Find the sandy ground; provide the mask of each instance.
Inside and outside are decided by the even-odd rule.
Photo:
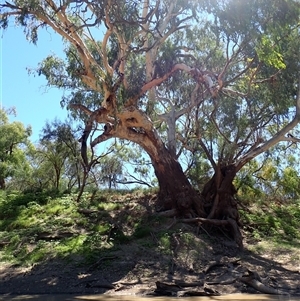
[[[199,239],[196,245],[201,246],[198,250],[191,246],[180,244],[172,254],[167,254],[133,243],[123,245],[108,255],[110,256],[99,257],[98,261],[91,265],[84,264],[83,258],[74,256],[64,260],[53,258],[43,263],[27,267],[16,266],[2,262],[0,269],[0,294],[93,294],[132,295],[155,295],[157,281],[169,284],[181,282],[188,283],[200,283],[196,286],[182,288],[183,291],[213,292],[217,294],[248,293],[258,294],[260,292],[238,280],[249,271],[257,272],[261,280],[266,286],[274,288],[279,292],[300,297],[300,268],[299,253],[280,250],[258,255],[247,248],[242,251],[224,240],[213,243],[208,243]],[[179,291],[175,289],[174,295]]]

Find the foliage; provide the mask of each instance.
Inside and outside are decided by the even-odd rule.
[[[80,187],[80,180],[82,177],[81,167],[80,148],[76,134],[76,129],[72,127],[72,122],[69,120],[62,122],[56,119],[51,123],[47,122],[42,130],[42,134],[37,152],[37,158],[40,158],[40,162],[39,166],[46,169],[53,174],[51,181],[53,186],[57,189],[61,188],[60,185],[61,180],[65,180],[66,187],[65,188],[69,190],[76,184]]]
[[[288,244],[289,242],[296,245],[299,244],[300,238],[299,232],[300,212],[300,205],[299,200],[295,201],[286,200],[277,200],[274,198],[269,198],[266,196],[261,200],[257,201],[256,204],[250,205],[250,212],[245,211],[243,212],[244,226],[247,232],[254,238],[258,240],[266,239],[267,238],[275,242]]]
[[[5,189],[5,179],[12,177],[23,167],[25,172],[28,167],[26,159],[25,147],[30,145],[28,138],[31,134],[31,126],[26,127],[20,122],[15,121],[10,123],[8,118],[7,113],[4,109],[0,109],[0,129],[1,133],[0,142],[0,189]]]
[[[294,1],[275,0],[271,6],[264,1],[256,1],[226,1],[222,3],[215,1],[205,1],[198,3],[176,1],[172,3],[168,1],[157,3],[150,1],[149,13],[145,19],[139,17],[144,7],[136,0],[130,4],[123,0],[114,6],[105,1],[91,5],[83,1],[81,5],[84,9],[66,6],[62,15],[69,26],[76,28],[76,33],[62,27],[59,19],[61,15],[57,14],[53,21],[60,28],[59,32],[48,19],[49,13],[44,5],[34,1],[29,3],[16,2],[16,6],[3,5],[3,27],[6,27],[10,15],[8,10],[20,7],[20,14],[17,18],[17,22],[26,28],[27,35],[32,36],[33,43],[37,41],[37,30],[41,25],[50,26],[68,41],[65,59],[49,56],[40,64],[37,71],[45,76],[49,85],[64,88],[72,88],[72,92],[62,100],[64,105],[81,104],[91,109],[99,108],[99,99],[103,98],[108,89],[115,89],[121,72],[126,76],[126,83],[122,84],[117,92],[118,111],[121,113],[127,100],[139,93],[145,82],[149,82],[149,74],[158,70],[148,69],[150,64],[155,65],[154,61],[160,65],[159,77],[169,72],[176,63],[182,63],[223,76],[222,80],[224,88],[220,90],[218,104],[209,102],[212,95],[203,94],[205,86],[197,95],[203,99],[189,106],[187,102],[196,84],[185,74],[172,73],[172,80],[169,76],[155,88],[161,97],[153,98],[153,94],[139,96],[140,106],[154,121],[161,120],[169,124],[162,136],[167,132],[169,138],[166,142],[170,150],[175,146],[170,144],[170,134],[171,124],[162,117],[168,115],[173,106],[184,111],[175,120],[177,128],[184,141],[190,140],[192,132],[187,131],[179,123],[187,124],[191,128],[202,129],[201,138],[206,146],[210,143],[213,147],[207,148],[210,158],[217,157],[219,161],[229,164],[237,154],[244,155],[250,148],[243,148],[245,144],[253,145],[260,139],[267,139],[273,135],[267,129],[273,127],[277,120],[287,113],[295,94],[296,70],[292,64],[296,57],[299,46],[296,38],[299,5]],[[109,28],[102,40],[98,41],[92,36],[104,23]],[[87,76],[97,81],[98,88],[93,87],[85,80]],[[177,155],[185,143],[176,143]],[[91,9],[91,16],[87,17],[83,12]],[[272,112],[276,112],[276,120],[270,117]],[[74,35],[75,42],[68,34],[68,30]],[[35,12],[44,11],[44,18]],[[80,49],[75,45],[83,46],[85,42],[84,51]],[[142,29],[148,27],[152,35]],[[87,63],[82,53],[87,52]],[[167,17],[165,26],[160,22]],[[275,103],[280,93],[280,103]],[[122,40],[125,48],[119,48]],[[180,85],[183,78],[186,86]],[[93,32],[86,29],[93,26]],[[280,84],[279,88],[275,87],[275,82]],[[290,87],[283,91],[282,86]],[[96,18],[95,24],[90,22]],[[151,49],[154,56],[150,56]],[[226,85],[232,87],[227,90]],[[144,28],[141,24],[147,24]]]
[[[248,199],[259,199],[263,196],[268,195],[276,199],[278,198],[295,200],[299,199],[300,194],[299,179],[299,171],[298,166],[294,164],[297,160],[295,156],[290,153],[288,156],[285,149],[285,156],[280,154],[280,150],[276,150],[273,155],[269,155],[259,160],[253,160],[247,164],[244,169],[240,172],[236,178],[235,183],[238,190],[238,195],[245,197]],[[284,157],[284,159],[280,158]]]

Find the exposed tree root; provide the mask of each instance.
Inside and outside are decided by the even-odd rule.
[[[239,263],[240,259],[235,260],[230,262],[225,262],[225,263],[220,261],[216,261],[211,263],[203,272],[206,274],[209,274],[207,273],[213,269],[213,268],[218,267],[224,266],[229,264],[236,265],[240,265]]]
[[[204,218],[196,217],[198,218],[182,219],[178,220],[178,221],[186,223],[195,223],[193,222],[212,224],[212,225],[221,226],[228,226],[232,229],[232,233],[234,238],[234,240],[240,249],[243,249],[243,239],[240,231],[236,221],[231,218],[227,218],[227,220],[212,219]]]
[[[163,211],[156,213],[156,215],[164,217],[173,217],[177,215],[178,213],[176,209],[173,209],[169,210]]]

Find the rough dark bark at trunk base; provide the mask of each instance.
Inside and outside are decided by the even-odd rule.
[[[209,182],[205,185],[201,194],[202,194],[204,201],[204,206],[208,217],[211,218],[224,219],[229,218],[234,219],[239,224],[239,216],[237,208],[237,203],[235,199],[236,190],[232,182],[236,174],[236,171],[234,165],[230,165],[222,168],[219,168]]]
[[[226,227],[240,248],[243,248],[243,241],[241,233],[239,228],[240,224],[239,215],[237,207],[237,203],[235,198],[236,190],[233,184],[233,181],[236,174],[236,169],[234,165],[230,165],[220,168],[219,165],[216,172],[209,182],[205,185],[203,190],[202,195],[204,202],[204,206],[208,219],[212,219],[227,220],[228,223]]]
[[[179,216],[192,217],[196,216],[203,217],[205,216],[205,212],[203,208],[203,201],[201,195],[197,193],[188,180],[177,160],[176,160],[169,154],[167,150],[163,150],[160,154],[159,160],[152,160],[153,164],[160,188],[158,196],[157,210],[161,211],[165,210],[176,209]]]
[[[207,219],[201,222],[215,225],[223,228],[229,232],[239,247],[243,249],[243,239],[239,227],[239,216],[237,208],[237,204],[234,197],[236,190],[232,182],[236,174],[236,170],[234,165],[230,165],[218,170],[211,180],[205,186],[200,196],[191,185],[178,162],[170,155],[166,149],[161,149],[159,157],[152,161],[159,184],[160,190],[158,196],[157,211],[176,210],[176,215],[187,218],[198,217]],[[223,220],[222,225],[215,222],[219,220]]]

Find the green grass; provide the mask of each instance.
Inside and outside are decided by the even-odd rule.
[[[69,259],[77,255],[89,261],[99,257],[99,253],[108,252],[121,245],[133,242],[156,249],[163,254],[171,256],[174,245],[174,233],[184,246],[185,245],[195,250],[199,247],[195,241],[195,235],[186,231],[181,231],[178,224],[168,231],[165,227],[170,223],[170,219],[161,217],[147,215],[144,207],[131,201],[135,198],[143,198],[151,192],[136,190],[131,194],[127,191],[115,192],[102,191],[95,193],[86,192],[77,204],[76,195],[59,193],[54,191],[35,193],[0,192],[0,225],[1,259],[21,264],[32,264],[53,257],[58,257]],[[241,216],[247,237],[256,239],[262,243],[253,245],[254,251],[259,253],[270,248],[270,243],[278,249],[300,248],[300,201],[288,201],[284,204],[261,200],[251,206],[248,204],[250,211],[242,211]],[[69,233],[68,237],[61,237],[57,239],[45,238],[49,234]],[[82,214],[78,212],[78,208],[90,209],[96,212],[90,214]],[[265,240],[269,244],[263,244]]]
[[[113,248],[121,244],[130,242],[133,237],[141,238],[149,235],[151,229],[140,225],[140,217],[130,217],[130,223],[126,221],[129,215],[122,213],[123,201],[126,205],[131,199],[125,191],[115,192],[84,193],[79,203],[76,202],[76,195],[68,194],[58,194],[42,192],[37,195],[30,192],[24,194],[12,193],[6,194],[1,191],[0,198],[0,242],[5,242],[1,250],[1,259],[21,264],[29,264],[42,261],[51,257],[71,258],[75,254],[87,259],[96,258],[99,253]],[[55,239],[46,239],[47,235],[65,232],[71,233],[70,237]],[[96,212],[89,215],[80,214],[77,208],[91,209]],[[131,223],[133,228],[130,234],[124,232],[123,224],[129,229]]]
[[[121,205],[117,203],[106,203],[100,202],[102,203],[99,203],[97,207],[99,210],[112,211],[121,209]]]
[[[170,254],[172,253],[171,244],[171,237],[170,233],[160,233],[159,238],[159,249],[165,254]]]
[[[86,236],[84,235],[79,235],[74,237],[63,239],[59,244],[55,245],[53,249],[58,256],[65,257],[70,255],[71,254],[76,254],[81,253],[82,248],[83,249],[86,238]]]
[[[111,227],[112,226],[108,223],[100,223],[102,224],[98,224],[94,225],[92,229],[96,232],[100,234],[106,234],[110,231]]]

